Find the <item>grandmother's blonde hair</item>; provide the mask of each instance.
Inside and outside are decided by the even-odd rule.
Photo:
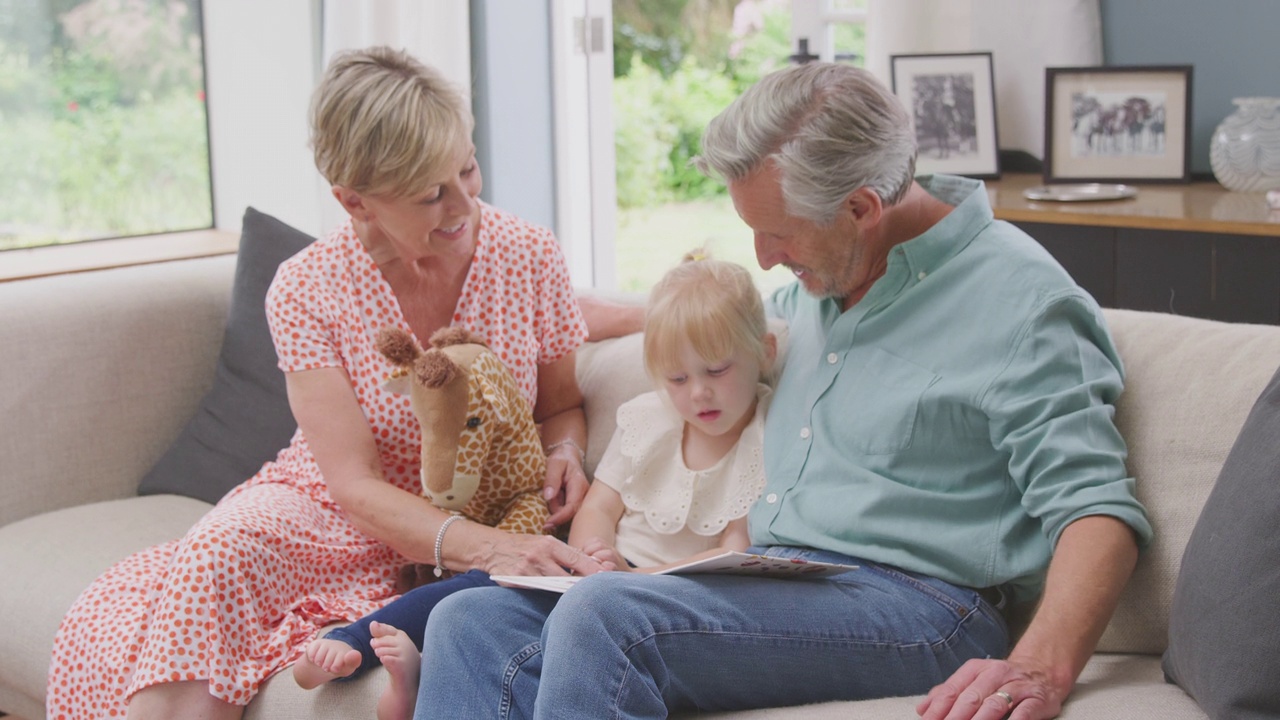
[[[710,258],[704,250],[687,253],[682,263],[670,270],[651,290],[646,312],[644,334],[644,358],[646,370],[655,384],[680,367],[680,354],[683,343],[690,342],[699,356],[708,362],[719,362],[740,349],[754,355],[764,368],[768,366],[769,351],[766,338],[768,331],[761,295],[747,269],[738,264]]]
[[[469,145],[474,120],[462,94],[442,74],[403,51],[379,46],[339,53],[332,60],[312,96],[310,111],[311,144],[317,168],[330,184],[373,196],[406,197],[423,190],[434,180],[445,175]]]

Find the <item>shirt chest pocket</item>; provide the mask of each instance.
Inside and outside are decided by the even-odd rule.
[[[855,363],[846,364],[833,384],[826,402],[828,427],[834,429],[840,444],[867,455],[891,454],[908,449],[911,445],[922,398],[926,390],[937,381],[938,375],[881,349],[873,349],[858,358],[866,361],[860,366]]]

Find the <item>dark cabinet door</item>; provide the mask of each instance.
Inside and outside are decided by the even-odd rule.
[[[1280,238],[1243,235],[1219,235],[1210,233],[1022,222],[1015,224],[1036,239],[1101,306],[1160,312],[1234,322],[1280,324]]]
[[[1015,223],[1044,246],[1082,288],[1089,292],[1102,307],[1116,307],[1115,240],[1116,229],[1108,227],[1067,225],[1043,223]]]
[[[1214,240],[1214,279],[1211,291],[1214,302],[1214,318],[1226,321],[1272,324],[1280,324],[1280,238],[1255,236],[1216,236]]]
[[[1227,321],[1280,324],[1280,238],[1120,228],[1116,237],[1116,307],[1155,311]]]

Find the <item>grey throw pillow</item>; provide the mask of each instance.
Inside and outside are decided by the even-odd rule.
[[[1184,553],[1172,603],[1168,648],[1162,660],[1166,677],[1184,689],[1214,720],[1280,718],[1280,615],[1277,611],[1280,594],[1280,534],[1275,530],[1280,514],[1280,371],[1276,372],[1252,409],[1199,516]]]
[[[235,486],[250,477],[287,445],[297,427],[287,401],[283,372],[279,371],[264,308],[266,293],[280,263],[308,245],[314,238],[250,207],[244,215],[228,319],[212,388],[204,397],[196,413],[173,444],[140,483],[139,494],[180,494],[214,503]]]

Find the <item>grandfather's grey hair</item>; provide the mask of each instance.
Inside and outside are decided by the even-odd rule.
[[[910,187],[914,173],[917,146],[909,115],[897,97],[867,71],[846,64],[815,62],[775,71],[752,86],[709,123],[702,138],[702,154],[693,161],[699,171],[732,182],[742,179],[771,159],[782,173],[782,192],[788,213],[825,226],[833,222],[846,196],[862,186],[872,189],[887,206],[898,202]]]

